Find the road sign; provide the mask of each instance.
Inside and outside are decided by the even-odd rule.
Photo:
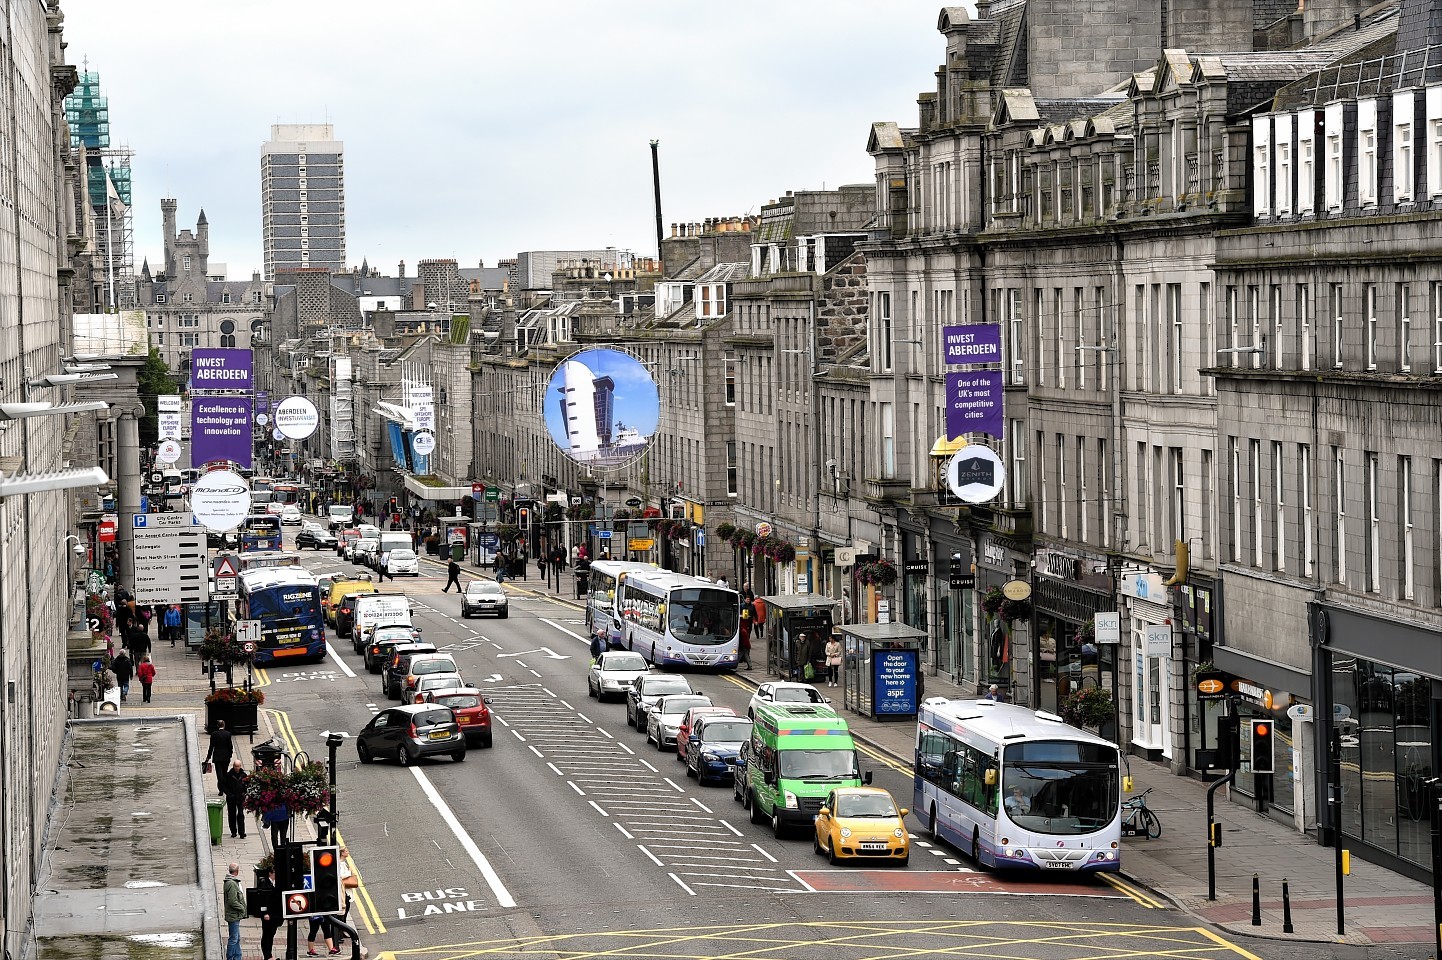
[[[612,531],[608,530],[599,530],[596,535],[601,540],[610,540],[612,537]]]
[[[655,544],[654,538],[633,538],[628,540],[628,549],[635,551],[643,551],[652,549]]]
[[[485,500],[489,502],[495,502],[499,500],[501,490],[497,487],[488,487],[485,492]]]
[[[247,654],[254,654],[256,647],[256,643],[249,641],[242,643],[242,649]]]
[[[133,516],[134,599],[137,604],[148,605],[204,602],[208,599],[207,546],[204,528],[196,524],[189,512],[156,514],[137,514]]]
[[[261,626],[260,621],[255,619],[246,619],[236,621],[235,638],[239,641],[253,645],[260,640]]]

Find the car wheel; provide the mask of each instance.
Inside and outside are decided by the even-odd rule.
[[[498,615],[500,619],[508,619],[508,610],[503,610]]]
[[[980,864],[979,849],[979,828],[974,828],[971,846],[971,857],[976,863]]]
[[[450,754],[451,760],[456,763],[464,761],[466,757],[466,752],[464,749],[455,751]]]
[[[493,746],[493,736],[491,732],[485,733],[480,741],[480,746],[483,748],[488,749]]]
[[[906,857],[904,857],[897,861],[897,866],[900,868],[904,868],[908,867],[909,863],[909,855]]]
[[[634,727],[634,717],[630,702],[628,697],[626,715],[626,721],[628,726]]]
[[[759,825],[765,824],[767,820],[753,791],[750,795],[748,807],[750,822]]]
[[[652,741],[651,734],[649,729],[649,725],[648,725],[645,732],[646,734],[646,741],[649,745]]]
[[[358,742],[357,747],[358,758],[362,764],[369,764],[373,762],[373,758],[368,747],[363,743]]]
[[[407,767],[411,765],[412,759],[403,745],[397,749],[397,764],[402,767]]]
[[[659,731],[654,741],[657,752],[664,752],[665,748]]]
[[[780,807],[778,806],[773,808],[771,823],[773,835],[776,839],[784,839],[786,828],[779,814]]]
[[[821,845],[819,836],[813,828],[812,834],[813,844],[813,852],[818,855],[824,855],[825,851]]]
[[[836,851],[834,841],[827,853],[827,858],[829,863],[834,866],[839,866],[841,861]]]
[[[593,699],[600,700],[599,694],[594,686],[588,681],[588,696]]]
[[[937,825],[937,814],[935,804],[930,807],[928,830],[930,836],[933,841],[940,841]]]

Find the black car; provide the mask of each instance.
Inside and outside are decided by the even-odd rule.
[[[305,548],[316,549],[333,549],[337,543],[337,538],[332,534],[316,526],[304,528],[297,533],[295,539],[295,545],[297,550]]]
[[[372,673],[379,673],[382,666],[390,661],[397,646],[419,643],[423,643],[421,632],[418,628],[408,625],[390,624],[376,627],[371,633],[370,639],[363,647],[361,652],[367,670]]]
[[[400,699],[402,686],[408,673],[411,659],[414,655],[437,653],[435,646],[429,643],[398,644],[393,650],[389,659],[381,671],[381,686],[383,694],[393,699]]]
[[[389,708],[378,713],[357,735],[357,753],[361,763],[370,763],[377,759],[393,759],[401,766],[407,766],[426,756],[447,755],[456,763],[464,760],[466,753],[466,740],[450,707],[433,704],[418,704]]]

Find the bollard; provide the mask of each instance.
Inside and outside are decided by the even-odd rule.
[[[1261,915],[1259,883],[1259,876],[1255,872],[1252,879],[1252,911],[1251,926],[1262,926]]]
[[[1283,932],[1289,934],[1295,933],[1291,915],[1288,878],[1284,877],[1282,883],[1283,921]]]

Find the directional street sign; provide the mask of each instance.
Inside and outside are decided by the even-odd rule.
[[[261,624],[259,620],[251,619],[237,620],[235,631],[236,640],[244,644],[248,644],[252,646],[259,641],[261,632]]]
[[[208,599],[207,580],[207,542],[204,528],[195,524],[191,513],[133,514],[134,600],[139,605],[202,603]]]

